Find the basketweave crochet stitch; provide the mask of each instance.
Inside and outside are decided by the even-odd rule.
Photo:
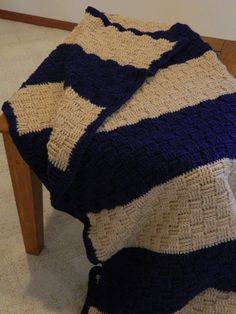
[[[186,25],[178,23],[171,26],[153,22],[144,22],[114,15],[107,15],[89,6],[84,18],[62,43],[51,53],[22,86],[2,107],[8,120],[12,137],[22,155],[50,191],[52,204],[55,208],[67,212],[84,223],[84,241],[88,257],[96,266],[91,270],[87,299],[82,314],[137,314],[236,313],[236,206],[235,199],[236,177],[236,82],[217,58],[214,52]]]

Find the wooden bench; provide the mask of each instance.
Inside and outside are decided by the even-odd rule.
[[[8,132],[8,125],[5,117],[1,114],[0,119],[0,131],[3,136],[6,153],[11,177],[18,213],[25,247],[26,252],[30,254],[37,255],[41,252],[44,244],[43,221],[43,211],[42,188],[42,184],[29,166],[24,161],[21,157]],[[236,42],[226,40],[203,37],[204,40],[209,43],[216,52],[221,60],[227,67],[230,73],[236,77]]]

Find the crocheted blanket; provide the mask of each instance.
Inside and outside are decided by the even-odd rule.
[[[87,300],[82,313],[131,314],[196,313],[236,313],[236,204],[235,200],[236,116],[236,82],[227,71],[207,44],[186,25],[178,23],[171,26],[157,23],[145,22],[102,13],[89,6],[84,18],[60,46],[55,49],[12,97],[2,107],[9,123],[12,137],[20,152],[51,193],[52,206],[68,213],[84,222],[84,240],[88,257],[96,266],[91,270]]]

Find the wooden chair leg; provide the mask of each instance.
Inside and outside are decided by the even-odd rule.
[[[42,183],[27,164],[24,161],[20,155],[9,134],[10,133],[3,133],[4,144],[5,146],[8,162],[14,193],[23,237],[26,252],[35,255],[39,255],[44,245],[43,222],[42,193]]]

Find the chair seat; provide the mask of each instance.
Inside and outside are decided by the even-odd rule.
[[[3,133],[7,133],[9,129],[8,127],[8,123],[4,114],[3,113],[0,117],[0,132]]]

